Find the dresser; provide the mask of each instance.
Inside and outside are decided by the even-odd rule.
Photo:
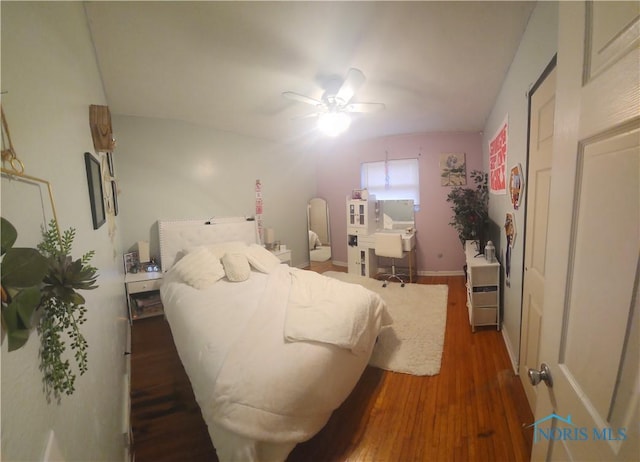
[[[467,304],[470,324],[473,332],[477,326],[495,326],[498,331],[500,327],[500,265],[499,261],[488,262],[483,255],[477,255],[476,241],[466,241],[465,248],[467,271],[467,279],[466,283],[467,293]]]

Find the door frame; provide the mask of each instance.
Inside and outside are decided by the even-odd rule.
[[[531,120],[532,96],[550,74],[557,67],[557,51],[539,77],[527,93],[527,125],[526,148],[525,170],[526,172],[524,206],[524,222],[522,226],[523,234],[522,240],[524,245],[523,250],[522,266],[520,270],[523,276],[523,283],[521,284],[520,303],[520,339],[522,338],[524,302],[524,281],[526,245],[526,235],[528,211],[529,185],[530,185],[529,176],[530,145],[531,137]],[[518,355],[516,368],[516,372],[519,376],[519,371],[521,363],[521,358],[522,350],[518,344]]]

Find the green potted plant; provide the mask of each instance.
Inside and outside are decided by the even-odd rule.
[[[2,262],[1,270],[2,326],[7,335],[8,351],[13,351],[23,346],[28,339],[31,326],[31,320],[34,312],[40,304],[41,295],[40,288],[48,267],[46,258],[37,250],[33,248],[14,247],[18,235],[14,226],[6,219],[0,218],[0,234]]]
[[[87,371],[87,343],[79,327],[86,321],[85,298],[77,291],[97,288],[97,270],[89,264],[95,251],[86,252],[80,259],[74,260],[70,255],[76,230],[71,228],[60,235],[56,222],[52,220],[43,234],[43,241],[38,245],[38,249],[13,247],[17,237],[17,230],[5,219],[1,217],[2,229],[2,326],[7,334],[9,352],[24,346],[34,323],[40,336],[40,364],[47,397],[54,396],[58,398],[64,393],[70,395],[74,392],[75,374],[72,370],[70,361],[64,358],[68,341],[74,353],[74,359],[81,375]]]
[[[483,252],[486,238],[486,227],[489,223],[488,206],[489,195],[488,190],[488,177],[486,173],[474,169],[469,175],[475,184],[475,187],[468,187],[458,186],[453,188],[447,196],[447,202],[451,203],[453,215],[449,224],[456,230],[462,245],[464,246],[466,240],[473,240],[478,242],[478,252]]]

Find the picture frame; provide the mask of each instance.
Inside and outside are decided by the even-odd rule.
[[[117,185],[115,180],[111,180],[112,197],[113,205],[113,211],[115,216],[119,215],[118,214],[118,208],[117,189]]]
[[[89,197],[92,215],[93,226],[94,230],[99,229],[106,221],[106,213],[104,201],[103,185],[100,164],[98,160],[89,152],[84,153],[87,176]]]
[[[441,186],[459,186],[466,185],[466,153],[442,153],[440,156],[440,166]]]
[[[124,253],[123,257],[124,269],[125,273],[134,273],[138,272],[139,264],[138,252],[134,251],[132,252]]]
[[[512,205],[514,210],[518,210],[523,201],[524,185],[525,180],[521,164],[517,164],[511,168],[510,172],[509,185],[509,192]]]
[[[114,170],[114,166],[113,161],[112,152],[108,151],[106,154],[108,169],[110,177],[113,178],[115,177]]]

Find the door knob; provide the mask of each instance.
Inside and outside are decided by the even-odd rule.
[[[539,384],[542,380],[549,387],[553,387],[553,383],[550,370],[546,363],[542,363],[539,370],[532,369],[528,369],[528,373],[529,379],[532,385],[535,386]]]

